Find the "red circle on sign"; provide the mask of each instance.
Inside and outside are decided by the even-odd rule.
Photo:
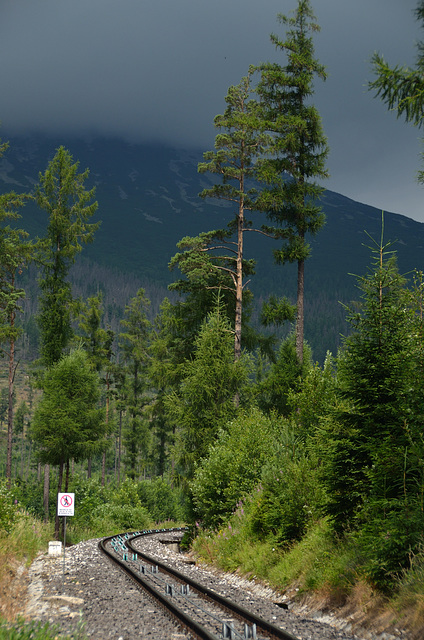
[[[66,495],[61,496],[60,501],[61,506],[65,508],[68,507],[68,508],[72,506],[72,498],[70,495],[64,494]]]

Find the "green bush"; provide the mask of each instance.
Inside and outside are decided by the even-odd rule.
[[[317,465],[310,457],[302,454],[293,459],[281,457],[278,464],[274,462],[265,468],[261,481],[261,489],[256,495],[251,507],[249,516],[253,534],[259,534],[260,539],[273,538],[276,543],[286,543],[301,539],[311,522],[316,521],[322,514],[322,509],[324,502],[324,491],[318,480]]]
[[[95,479],[90,479],[80,476],[75,476],[72,480],[69,490],[75,493],[75,514],[72,520],[72,526],[82,526],[89,528],[93,521],[96,510],[107,502],[110,488],[102,487],[99,481]]]
[[[145,508],[140,505],[122,505],[110,503],[105,503],[95,509],[92,520],[92,527],[99,537],[106,535],[111,535],[125,531],[146,529],[150,528],[152,520],[150,515]]]
[[[390,592],[398,582],[404,571],[410,567],[412,557],[424,546],[424,517],[419,500],[371,500],[365,504],[358,517],[358,528],[354,535],[365,556],[364,566],[362,570],[364,575],[371,584],[380,590]]]
[[[220,432],[216,444],[209,449],[209,456],[197,467],[191,489],[195,516],[207,527],[215,527],[230,517],[240,499],[251,491],[259,481],[263,468],[276,446],[278,431],[278,426],[275,420],[262,414],[257,408],[247,413],[242,413],[227,425],[227,430]]]
[[[184,497],[180,488],[173,488],[163,477],[159,477],[149,480],[141,481],[137,487],[138,496],[142,505],[146,508],[154,521],[158,522],[168,520],[180,521],[184,519]]]
[[[17,505],[15,501],[13,493],[7,487],[6,480],[0,480],[0,531],[10,531],[17,517]]]

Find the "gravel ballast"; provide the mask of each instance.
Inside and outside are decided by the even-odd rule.
[[[22,613],[28,619],[57,624],[63,633],[75,634],[78,627],[92,640],[130,640],[142,638],[153,638],[157,640],[174,640],[187,637],[151,598],[140,590],[99,551],[98,540],[89,540],[66,549],[64,566],[63,557],[51,557],[46,554],[39,556],[30,566],[28,594]],[[225,574],[202,565],[190,564],[184,555],[174,550],[173,545],[165,544],[160,540],[170,542],[173,535],[178,537],[182,534],[165,533],[141,538],[136,544],[142,551],[170,565],[190,577],[253,611],[265,619],[283,628],[300,640],[390,640],[396,637],[408,638],[401,632],[395,636],[387,634],[375,636],[367,632],[357,636],[351,632],[347,624],[342,625],[331,620],[325,623],[303,611],[299,613],[288,603],[283,604],[289,608],[281,608],[282,599],[270,589],[232,574]]]

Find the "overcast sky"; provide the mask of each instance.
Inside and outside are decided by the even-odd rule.
[[[250,65],[269,60],[285,63],[269,42],[270,32],[285,35],[276,18],[278,13],[290,14],[297,6],[297,0],[0,0],[0,136],[4,139],[17,133],[34,132],[109,134],[136,141],[158,140],[205,150],[212,148],[215,135],[212,118],[226,108],[224,99],[229,85],[238,84]],[[401,213],[424,222],[424,187],[418,185],[415,178],[420,165],[421,137],[424,133],[401,121],[367,90],[367,83],[372,77],[370,59],[374,51],[382,52],[390,64],[414,65],[416,57],[415,44],[424,34],[414,16],[417,0],[311,0],[321,31],[314,39],[317,58],[327,67],[328,81],[317,81],[314,102],[321,114],[331,150],[328,165],[331,176],[324,186],[350,197],[386,210]]]

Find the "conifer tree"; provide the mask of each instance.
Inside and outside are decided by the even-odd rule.
[[[227,107],[224,114],[215,116],[214,124],[219,131],[215,139],[215,150],[204,153],[204,162],[199,163],[198,170],[202,174],[208,172],[219,176],[222,181],[202,191],[199,197],[223,200],[231,203],[233,207],[233,216],[226,228],[203,233],[194,238],[187,237],[180,241],[177,247],[186,249],[184,253],[176,255],[170,263],[171,268],[177,265],[190,280],[198,282],[201,286],[211,289],[229,290],[234,296],[234,358],[239,361],[241,353],[242,315],[243,303],[244,277],[254,273],[254,262],[244,260],[244,233],[252,228],[251,222],[246,218],[246,212],[255,208],[255,200],[258,192],[253,186],[256,159],[262,154],[267,143],[267,136],[260,131],[261,123],[257,116],[257,102],[252,97],[251,79],[249,75],[243,78],[240,84],[229,88],[226,98]]]
[[[234,400],[236,396],[241,397],[248,375],[247,365],[243,358],[234,362],[233,340],[232,332],[228,319],[218,298],[216,308],[204,322],[196,339],[194,358],[183,365],[184,374],[179,389],[167,397],[167,407],[168,415],[176,428],[176,455],[181,474],[187,479],[192,478],[196,465],[207,453],[209,447],[214,441],[219,430],[236,414],[237,408]]]
[[[345,403],[336,413],[336,422],[339,426],[335,451],[333,472],[329,476],[329,482],[333,487],[331,512],[336,522],[343,527],[349,524],[355,511],[372,491],[388,497],[398,497],[400,485],[399,480],[402,476],[407,435],[403,427],[409,400],[408,388],[411,381],[412,356],[411,351],[411,313],[405,279],[398,273],[395,256],[383,242],[375,249],[373,264],[368,274],[357,279],[361,294],[361,304],[358,309],[352,308],[348,310],[348,319],[353,332],[345,341],[338,365],[338,390]]]
[[[325,217],[317,201],[323,190],[314,180],[328,177],[325,163],[328,152],[326,139],[323,133],[320,115],[317,110],[310,102],[315,78],[326,79],[325,69],[314,56],[313,34],[319,30],[309,0],[298,0],[297,8],[291,19],[279,13],[278,22],[289,27],[284,41],[275,34],[271,34],[271,43],[288,58],[286,64],[266,63],[255,68],[260,72],[260,79],[257,87],[264,129],[271,137],[268,153],[258,168],[258,178],[266,184],[257,203],[266,214],[272,225],[264,225],[262,230],[274,238],[284,241],[281,248],[274,250],[275,261],[279,264],[296,262],[298,267],[297,282],[296,352],[300,363],[303,357],[304,319],[304,277],[305,261],[311,253],[306,234],[315,235],[323,226]]]
[[[181,358],[184,358],[185,348],[181,346],[182,338],[178,321],[175,313],[176,309],[166,297],[161,306],[152,328],[149,349],[149,360],[148,377],[154,396],[148,408],[149,415],[154,441],[153,454],[158,474],[162,476],[166,469],[166,464],[171,454],[171,450],[174,439],[174,429],[171,422],[168,418],[166,407],[166,398],[178,385],[180,381]]]
[[[17,316],[21,310],[20,301],[25,296],[25,292],[18,284],[18,277],[23,268],[29,264],[33,254],[33,245],[28,239],[28,233],[21,229],[16,229],[15,224],[20,216],[17,211],[22,207],[29,196],[12,192],[0,195],[0,346],[0,352],[6,354],[8,361],[8,426],[6,468],[6,476],[9,487],[11,478],[13,428],[13,413],[14,383],[16,367],[15,351],[17,339],[22,331],[16,322]],[[2,147],[0,145],[0,156]]]
[[[79,326],[84,342],[84,347],[88,354],[93,367],[99,374],[102,382],[105,386],[106,394],[105,402],[106,410],[106,425],[109,425],[110,403],[110,391],[113,375],[112,354],[113,356],[112,347],[114,340],[114,333],[110,328],[106,329],[101,326],[103,315],[103,295],[100,293],[95,296],[89,297],[86,303],[79,301],[76,305],[76,311],[78,312]],[[102,468],[101,481],[103,487],[105,483],[106,465],[106,449],[102,457]]]
[[[144,453],[144,461],[146,461],[150,442],[150,436],[143,412],[143,408],[147,401],[146,394],[148,358],[148,342],[150,323],[147,317],[147,309],[150,303],[143,289],[139,289],[136,295],[125,308],[125,314],[121,324],[125,330],[119,336],[119,341],[122,349],[126,378],[125,390],[128,413],[128,425],[124,435],[124,441],[126,449],[126,462],[128,466],[128,475],[132,478],[136,477],[140,451]]]
[[[337,530],[357,529],[370,578],[381,588],[389,586],[395,575],[408,565],[410,553],[417,549],[421,541],[424,522],[421,501],[423,485],[423,471],[422,422],[415,417],[415,412],[422,403],[420,398],[422,378],[421,367],[422,344],[417,347],[418,321],[404,277],[399,274],[394,253],[382,241],[375,246],[373,263],[368,274],[358,279],[362,305],[349,309],[348,317],[353,333],[346,338],[338,364],[337,391],[339,401],[332,413],[333,418],[325,429],[322,442],[323,478],[329,497],[327,509]]]
[[[421,129],[424,123],[424,42],[422,41],[417,44],[418,54],[415,68],[389,65],[381,54],[375,53],[372,59],[376,79],[369,83],[369,88],[375,91],[376,95],[386,104],[388,109],[395,111],[398,117],[404,117],[406,122],[410,122]],[[416,17],[424,25],[424,1],[420,0],[415,11]],[[419,182],[424,183],[424,171],[420,171],[418,175]]]
[[[41,290],[39,324],[41,332],[41,353],[44,364],[50,366],[59,360],[64,350],[68,346],[72,336],[71,319],[71,307],[72,297],[71,286],[67,278],[70,267],[74,262],[78,253],[82,250],[82,245],[91,242],[100,223],[89,222],[97,208],[97,202],[93,201],[95,189],[87,190],[84,183],[88,177],[88,169],[82,173],[78,173],[79,163],[74,163],[71,154],[62,146],[57,151],[44,173],[39,175],[39,184],[36,191],[36,200],[39,207],[48,214],[48,223],[46,236],[40,240],[37,258],[41,268],[41,276],[39,282]]]

